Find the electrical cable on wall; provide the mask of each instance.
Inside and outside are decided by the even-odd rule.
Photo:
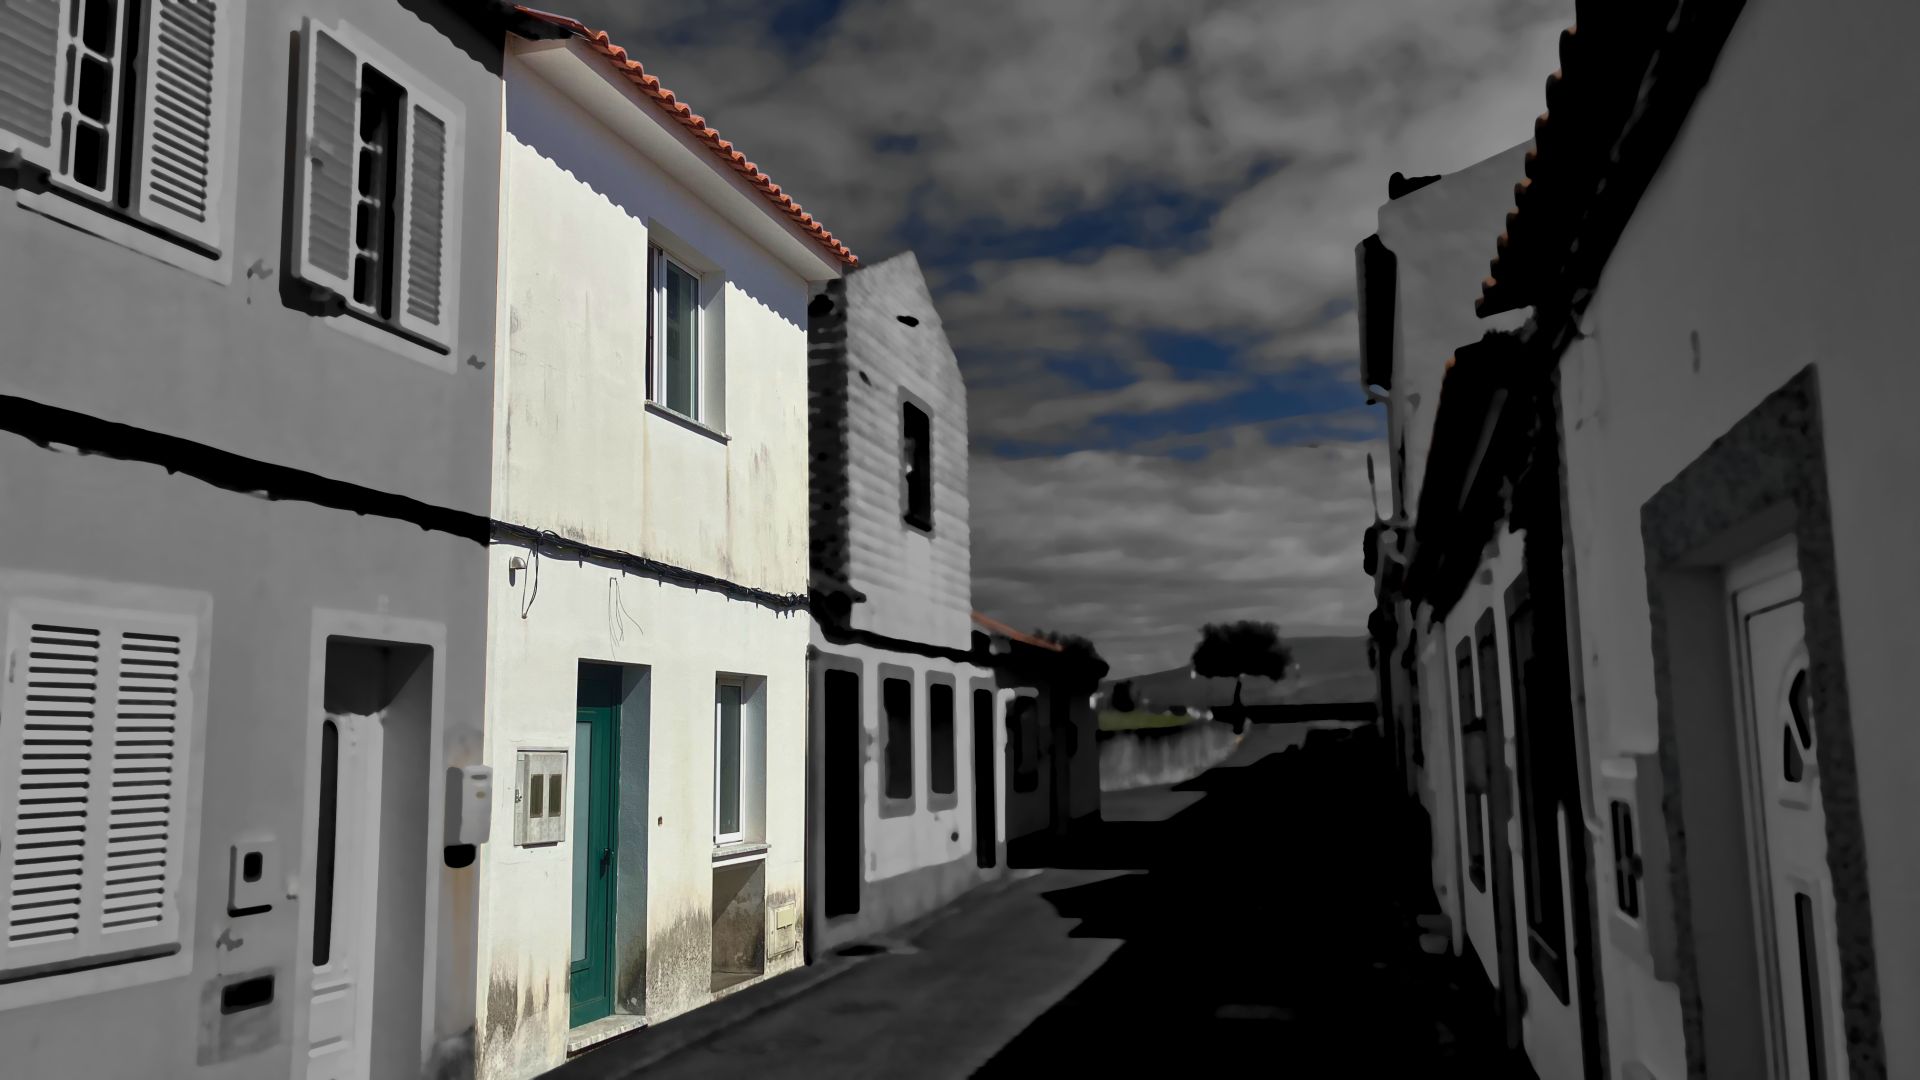
[[[75,452],[158,465],[171,473],[187,475],[215,487],[271,501],[294,501],[412,524],[425,531],[442,533],[481,543],[514,542],[533,549],[535,580],[522,612],[524,619],[538,591],[538,559],[543,549],[573,554],[660,581],[715,592],[783,612],[807,611],[810,603],[805,593],[780,594],[619,550],[603,548],[540,530],[236,454],[196,442],[9,395],[0,395],[0,430],[15,433],[44,448],[69,447]]]

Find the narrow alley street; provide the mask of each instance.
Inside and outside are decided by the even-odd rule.
[[[1414,900],[1420,868],[1382,850],[1393,842],[1376,746],[1358,739],[1307,742],[1299,727],[1254,727],[1235,756],[1189,783],[1106,795],[1103,831],[1051,867],[984,888],[867,953],[823,960],[843,972],[662,1059],[647,1048],[675,1025],[640,1033],[547,1074],[555,1080],[626,1077],[1019,1077],[1064,1067],[1077,1075],[1140,1075],[1167,1069],[1191,1075],[1498,1077],[1490,1006],[1452,981],[1466,961],[1425,955],[1418,947]]]

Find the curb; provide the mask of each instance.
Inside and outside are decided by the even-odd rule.
[[[660,1027],[649,1026],[631,1033],[647,1048],[633,1055],[622,1055],[616,1072],[607,1072],[608,1080],[626,1080],[682,1052],[707,1043],[738,1026],[857,967],[862,958],[835,956],[777,976],[732,998],[725,998],[663,1022]],[[684,1018],[691,1023],[677,1032],[666,1026]],[[752,990],[765,989],[764,995],[749,996]],[[579,1057],[588,1057],[597,1051],[585,1051]],[[595,1050],[613,1050],[611,1044]]]

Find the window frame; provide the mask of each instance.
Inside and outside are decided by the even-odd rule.
[[[1524,570],[1508,588],[1505,599],[1506,661],[1516,758],[1516,782],[1521,833],[1521,855],[1525,886],[1525,917],[1530,961],[1563,1006],[1570,1003],[1567,860],[1562,849],[1564,793],[1556,789],[1552,772],[1553,758],[1561,748],[1560,732],[1548,728],[1556,717],[1540,715],[1536,703],[1551,710],[1553,704],[1535,693],[1539,680],[1533,635],[1537,613]]]
[[[706,312],[706,296],[709,272],[700,268],[673,247],[650,237],[648,245],[647,352],[649,402],[672,415],[702,426],[708,426],[709,394],[707,366],[710,337]],[[695,286],[695,302],[693,306],[693,337],[691,413],[676,409],[669,403],[668,368],[666,351],[667,281],[669,268],[677,269],[692,279]]]
[[[314,315],[346,333],[451,373],[457,370],[454,357],[460,345],[463,226],[468,215],[465,205],[466,110],[459,97],[346,20],[328,24],[309,16],[301,18],[295,77],[297,97],[287,135],[287,168],[293,175],[294,198],[284,224],[291,240],[286,273],[307,288]],[[393,314],[384,318],[354,301],[351,257],[345,279],[332,279],[308,258],[312,234],[312,151],[300,141],[318,142],[310,128],[317,34],[323,33],[351,53],[357,69],[368,66],[400,89],[393,233],[395,240],[388,285]],[[438,322],[429,325],[408,311],[413,224],[413,195],[416,106],[444,124],[438,264]],[[348,197],[356,204],[359,161],[359,98],[355,97],[354,174]],[[355,225],[350,216],[345,226],[350,247]]]
[[[170,949],[116,961],[101,954],[52,963],[36,974],[18,975],[0,985],[0,1013],[184,977],[193,971],[198,942],[198,887],[203,868],[202,808],[204,803],[205,758],[212,599],[205,593],[31,572],[0,570],[0,634],[6,634],[20,603],[39,608],[82,607],[122,612],[144,619],[157,618],[192,627],[191,655],[182,664],[184,734],[177,794],[181,835],[174,899],[175,941]]]
[[[1610,837],[1612,842],[1614,881],[1614,913],[1637,926],[1641,924],[1644,907],[1644,865],[1633,805],[1625,798],[1609,798]]]
[[[13,198],[18,206],[212,282],[229,286],[233,279],[241,85],[247,4],[239,0],[221,0],[217,7],[208,147],[206,235],[196,235],[186,223],[167,221],[142,209],[149,178],[142,167],[151,159],[147,130],[152,68],[145,54],[156,0],[125,0],[119,18],[122,49],[137,48],[139,53],[122,57],[134,70],[115,72],[121,85],[112,106],[110,125],[116,130],[116,159],[109,172],[109,192],[96,191],[62,174],[66,148],[60,121],[70,110],[62,90],[72,71],[67,56],[76,0],[57,0],[59,25],[53,76],[56,96],[50,111],[50,144],[45,147],[12,130],[0,129],[0,162],[12,157],[21,169],[42,179],[14,185]]]
[[[918,742],[917,674],[913,669],[895,664],[878,665],[873,682],[878,699],[878,707],[875,711],[879,772],[877,790],[881,818],[911,815],[917,807]],[[896,730],[894,713],[889,709],[888,686],[896,682],[905,684],[902,696],[907,711],[900,729]],[[896,751],[895,741],[903,732],[905,745]],[[896,768],[904,769],[904,775],[895,772]]]
[[[929,671],[925,678],[928,759],[927,784],[929,808],[933,810],[949,809],[958,805],[960,780],[960,727],[957,714],[959,691],[951,674]],[[947,732],[945,740],[940,737],[940,712],[935,706],[936,692],[944,688],[947,701],[945,721]],[[943,747],[946,753],[947,788],[943,789],[939,786],[941,776],[940,755]]]
[[[900,450],[901,520],[906,526],[929,536],[933,535],[935,516],[934,451],[934,412],[926,402],[903,388],[900,393],[900,427],[899,446]],[[914,444],[909,443],[912,414],[917,414],[924,423],[924,438]],[[924,510],[916,504],[916,491],[924,494]]]
[[[1459,640],[1454,650],[1455,718],[1461,732],[1462,761],[1463,831],[1466,835],[1466,865],[1469,884],[1484,895],[1487,890],[1487,849],[1490,844],[1485,821],[1489,811],[1486,797],[1487,767],[1486,725],[1476,706],[1476,685],[1472,639],[1470,635]]]
[[[712,834],[714,846],[743,843],[747,830],[747,717],[750,688],[746,679],[739,676],[720,674],[714,680],[714,712],[713,731],[714,745]],[[723,687],[733,687],[740,693],[736,717],[735,806],[736,829],[729,833],[721,831],[723,761],[721,751],[722,709],[721,692]]]

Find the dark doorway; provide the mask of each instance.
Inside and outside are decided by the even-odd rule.
[[[861,823],[862,720],[860,705],[860,676],[850,671],[829,668],[824,674],[822,713],[824,726],[824,905],[827,918],[858,913],[860,909],[862,876]]]
[[[1476,623],[1475,635],[1482,718],[1485,725],[1489,790],[1488,854],[1491,864],[1499,980],[1498,997],[1509,1049],[1521,1048],[1523,1007],[1520,988],[1519,949],[1514,900],[1513,855],[1507,840],[1513,807],[1512,784],[1505,760],[1506,723],[1502,703],[1502,678],[1493,614],[1489,609]]]
[[[993,868],[997,863],[997,793],[994,763],[993,698],[991,691],[982,688],[973,690],[972,700],[973,758],[974,779],[973,790],[977,865],[982,868]]]
[[[1065,836],[1071,823],[1071,770],[1076,749],[1069,701],[1056,685],[1048,694],[1048,715],[1050,791],[1050,825],[1054,836]]]

